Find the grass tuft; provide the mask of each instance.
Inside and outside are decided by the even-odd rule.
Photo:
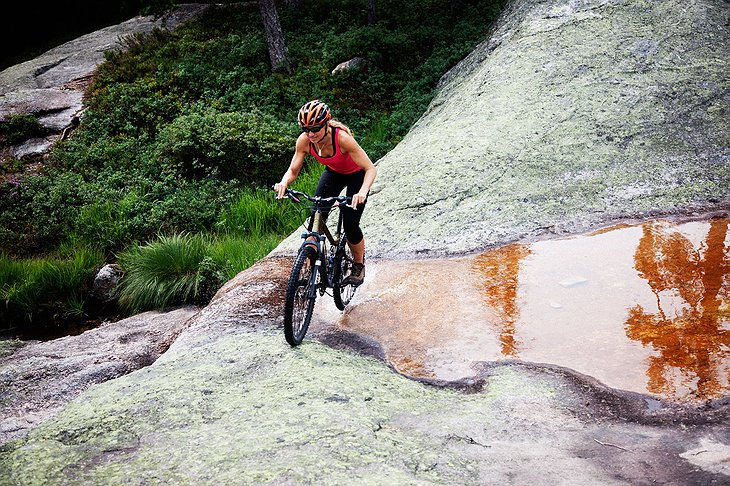
[[[34,316],[42,316],[52,322],[61,317],[76,317],[84,315],[84,307],[95,270],[103,264],[104,258],[100,251],[83,247],[64,247],[55,255],[43,258],[14,259],[0,253],[0,301],[4,304],[0,309],[0,323],[5,328],[15,328],[23,321],[33,321]]]
[[[183,233],[170,236],[161,236],[155,241],[142,245],[136,245],[119,254],[119,262],[126,274],[120,289],[120,304],[132,312],[139,312],[150,309],[157,309],[185,303],[200,303],[210,297],[207,284],[210,275],[208,252],[211,243],[209,237],[198,234]]]

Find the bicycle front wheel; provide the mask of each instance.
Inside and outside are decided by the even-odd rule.
[[[315,279],[313,275],[317,253],[313,246],[303,246],[295,260],[288,283],[284,311],[284,332],[286,340],[292,347],[301,343],[307,331],[311,319],[316,297],[316,292],[310,292],[311,287],[315,285]]]
[[[343,235],[336,252],[334,262],[333,289],[333,296],[336,307],[340,310],[344,310],[353,297],[357,287],[349,284],[343,284],[344,279],[349,275],[354,261],[351,251],[347,243],[345,234]]]

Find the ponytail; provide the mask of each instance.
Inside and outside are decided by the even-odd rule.
[[[347,126],[341,122],[335,119],[330,119],[329,121],[329,125],[333,127],[339,128],[345,131],[351,136],[354,138],[354,134],[352,130]]]

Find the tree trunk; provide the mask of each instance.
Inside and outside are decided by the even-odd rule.
[[[368,25],[372,25],[376,23],[377,19],[376,7],[375,0],[368,0],[368,8],[367,21]]]
[[[292,75],[292,70],[288,55],[288,51],[283,34],[278,14],[274,0],[258,0],[258,3],[266,36],[272,69],[274,72],[285,72]]]

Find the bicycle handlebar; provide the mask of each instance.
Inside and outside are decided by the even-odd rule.
[[[287,188],[286,191],[286,196],[292,199],[296,202],[300,202],[298,197],[303,197],[303,198],[315,203],[338,203],[342,204],[343,203],[348,205],[352,202],[352,197],[346,196],[323,197],[317,196],[311,196],[305,193]]]

